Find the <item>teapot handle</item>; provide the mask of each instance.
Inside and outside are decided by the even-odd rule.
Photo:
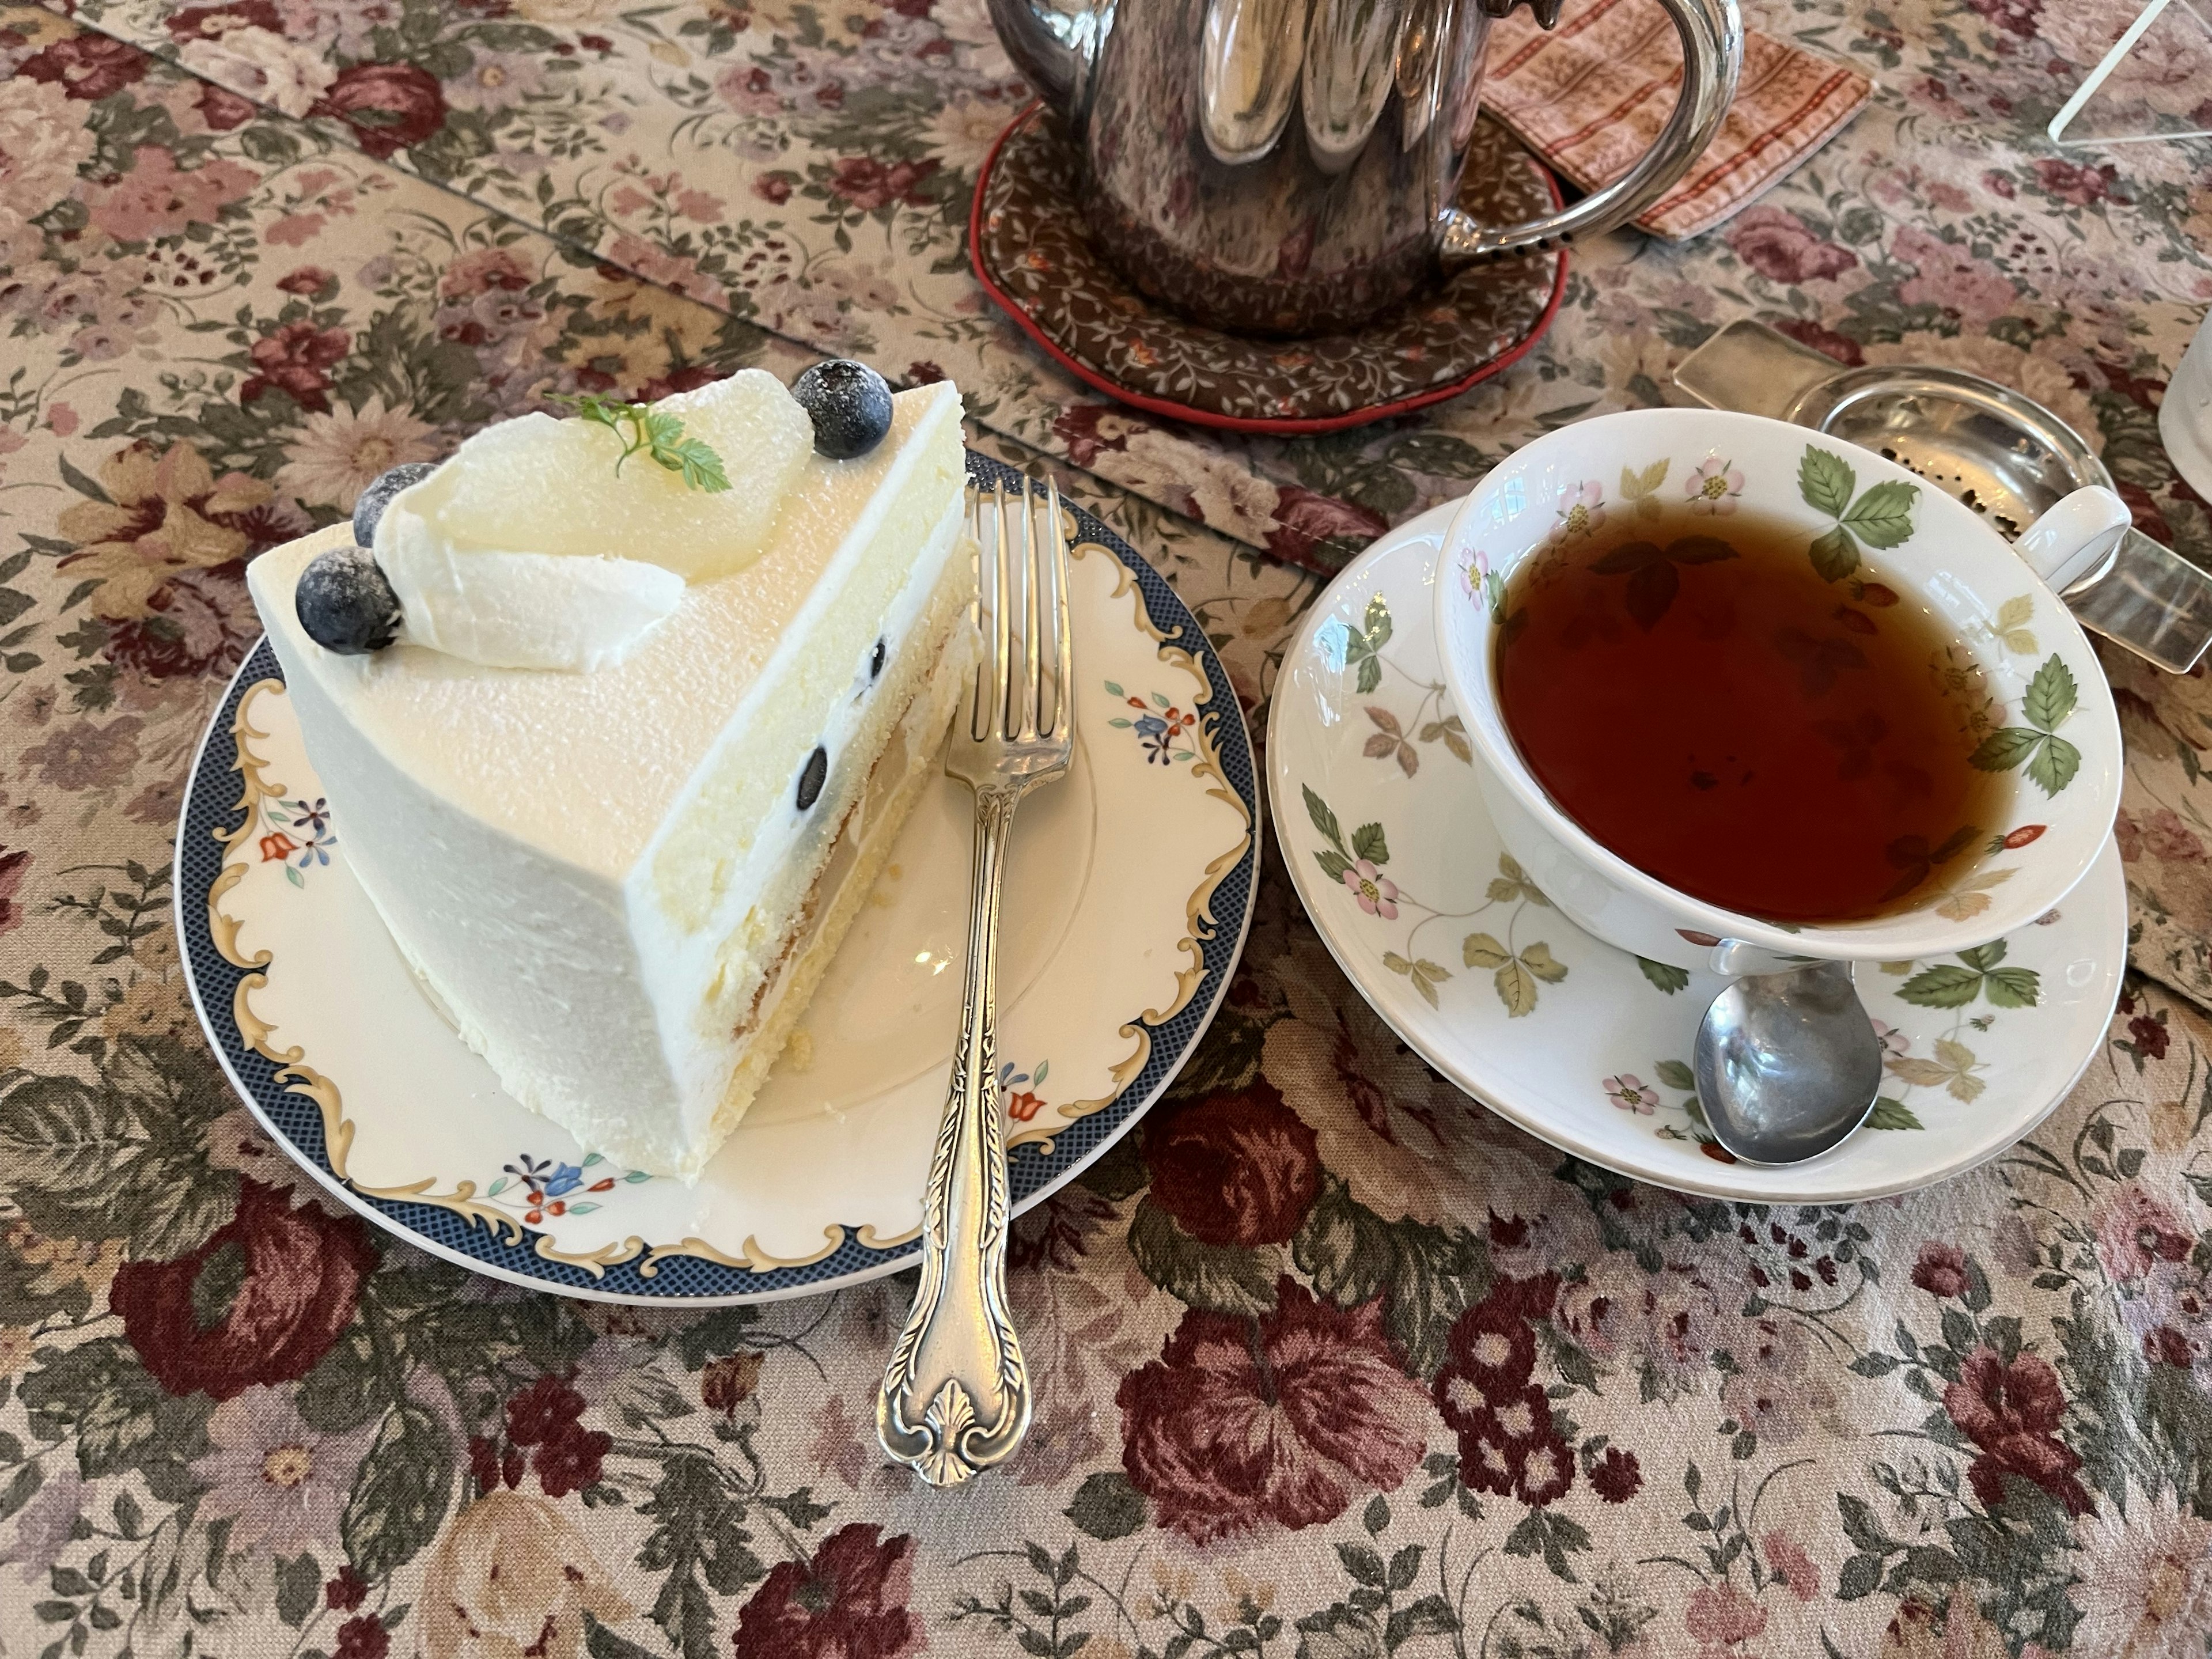
[[[1621,179],[1552,214],[1508,227],[1484,226],[1457,208],[1446,210],[1440,256],[1448,268],[1534,246],[1541,248],[1612,229],[1643,212],[1687,173],[1712,141],[1734,98],[1743,58],[1743,26],[1736,0],[1661,0],[1680,34],[1684,53],[1683,79],[1676,106],[1651,149]]]

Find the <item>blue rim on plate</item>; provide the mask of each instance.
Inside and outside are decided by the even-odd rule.
[[[265,637],[246,656],[210,723],[194,761],[180,820],[175,863],[176,920],[189,986],[210,1042],[234,1088],[264,1125],[326,1187],[391,1231],[450,1257],[570,1294],[625,1302],[714,1303],[763,1300],[890,1273],[919,1255],[918,1238],[880,1249],[864,1243],[850,1225],[836,1250],[804,1264],[753,1271],[695,1255],[636,1258],[594,1272],[538,1254],[542,1232],[525,1227],[513,1238],[440,1206],[367,1196],[335,1174],[327,1152],[321,1109],[280,1081],[281,1066],[249,1045],[234,1016],[239,987],[258,971],[233,964],[217,947],[210,926],[211,890],[223,866],[224,844],[240,830],[235,715],[249,687],[283,674]],[[1013,1204],[1018,1212],[1074,1176],[1139,1119],[1185,1063],[1217,1011],[1241,952],[1254,907],[1260,840],[1256,832],[1212,891],[1213,927],[1196,939],[1206,979],[1202,989],[1165,1021],[1141,1024],[1151,1037],[1147,1060],[1109,1105],[1066,1124],[1045,1146],[1033,1143],[1009,1162]],[[1120,537],[1080,506],[1068,501],[1080,538],[1109,550],[1132,575],[1152,625],[1201,667],[1210,696],[1200,714],[1224,776],[1257,826],[1260,817],[1252,751],[1237,694],[1203,630],[1168,583]],[[1023,488],[1024,476],[1008,465],[969,452],[968,475],[976,483]]]

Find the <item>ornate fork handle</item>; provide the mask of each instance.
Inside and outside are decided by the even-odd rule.
[[[1031,1398],[1026,1366],[1006,1302],[1006,1253],[1010,1205],[995,1053],[995,975],[1004,857],[1012,823],[1027,779],[976,788],[970,915],[961,1034],[925,1197],[921,1280],[912,1310],[890,1359],[878,1399],[878,1431],[886,1450],[936,1486],[953,1486],[1003,1460],[1019,1444],[1030,1419]]]

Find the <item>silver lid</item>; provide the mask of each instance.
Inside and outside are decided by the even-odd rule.
[[[2059,416],[2016,391],[1980,376],[1937,367],[1870,366],[1848,370],[1762,324],[1740,320],[1722,330],[1676,369],[1677,386],[1706,406],[1770,415],[1846,440],[1894,461],[1976,510],[2009,542],[2069,492],[2086,485],[2112,486],[2112,477],[2085,439]],[[2171,550],[2130,528],[2101,568],[2069,588],[2063,599],[2081,624],[2171,672],[2187,672],[2212,644],[2212,577]]]

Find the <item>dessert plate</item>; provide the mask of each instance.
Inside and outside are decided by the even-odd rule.
[[[1308,613],[1273,688],[1267,753],[1276,836],[1306,910],[1340,964],[1385,1022],[1450,1081],[1528,1132],[1590,1162],[1675,1189],[1747,1201],[1834,1203],[1899,1193],[1950,1177],[2011,1146],[2061,1102],[2100,1048],[2120,990],[2127,950],[2127,903],[2117,847],[2112,843],[2061,907],[2008,938],[1957,958],[1871,965],[1857,981],[1887,1050],[1884,1094],[1869,1126],[1820,1158],[1781,1169],[1737,1164],[1711,1137],[1698,1110],[1689,1064],[1696,1028],[1721,979],[1648,962],[1598,941],[1559,915],[1504,852],[1476,788],[1473,756],[1441,680],[1431,618],[1438,550],[1455,504],[1443,505],[1397,528],[1346,569]]]
[[[610,1164],[508,1097],[422,992],[347,867],[344,816],[331,811],[306,757],[279,670],[264,641],[240,670],[202,742],[180,822],[177,918],[196,1007],[228,1078],[265,1127],[338,1197],[393,1233],[476,1270],[533,1287],[612,1302],[738,1304],[833,1288],[896,1270],[916,1254],[921,1200],[958,1024],[972,815],[966,790],[946,780],[917,807],[796,1037],[750,1114],[696,1187]],[[1072,595],[1079,681],[1077,758],[1068,778],[1025,805],[1012,849],[1000,959],[1000,1042],[1018,1212],[1070,1178],[1130,1127],[1167,1085],[1205,1030],[1229,981],[1251,914],[1256,851],[1254,767],[1241,712],[1224,669],[1173,590],[1097,520],[1077,507]],[[970,475],[1017,482],[1012,471],[971,454]]]

